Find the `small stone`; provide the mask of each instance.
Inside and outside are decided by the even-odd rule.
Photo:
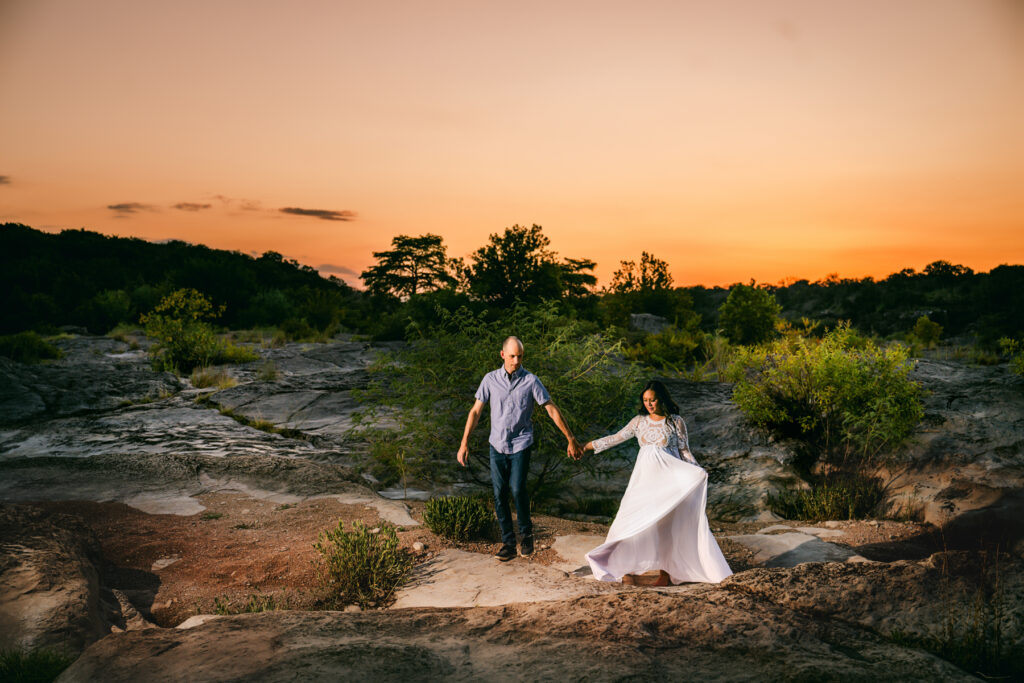
[[[870,526],[874,527],[878,527],[880,523],[876,520],[871,520],[867,522]]]
[[[359,612],[362,610],[358,605],[353,604],[345,607],[343,611],[348,613]]]
[[[541,550],[546,550],[550,548],[550,546],[546,544],[543,544],[539,546]]]
[[[413,543],[412,547],[415,552],[421,552],[426,549],[426,545],[419,541]]]
[[[375,527],[371,529],[370,528],[369,533],[373,534],[377,534],[380,533],[381,529],[380,527]]]

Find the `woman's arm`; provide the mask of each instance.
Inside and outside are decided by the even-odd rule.
[[[682,417],[677,415],[675,420],[679,443],[679,453],[681,458],[695,465],[698,464],[689,448],[688,436],[688,432],[685,421]]]
[[[639,417],[635,417],[621,430],[617,433],[603,437],[587,443],[584,447],[585,450],[591,450],[598,453],[625,442],[635,436],[636,427]]]

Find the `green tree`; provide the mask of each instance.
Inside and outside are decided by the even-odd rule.
[[[365,271],[360,276],[370,293],[377,295],[388,295],[400,298],[407,298],[425,292],[453,286],[457,281],[452,273],[454,263],[446,256],[446,249],[440,236],[431,234],[414,237],[399,235],[392,239],[392,249],[373,253],[378,263]]]
[[[588,259],[567,259],[559,262],[556,254],[548,249],[551,241],[543,234],[541,226],[535,224],[528,228],[517,225],[507,228],[503,234],[491,234],[488,243],[472,254],[473,262],[466,270],[470,291],[477,299],[503,307],[510,306],[518,299],[535,302],[541,299],[583,295],[597,280],[587,272],[596,265]]]
[[[737,284],[732,287],[726,300],[719,309],[719,326],[726,337],[734,344],[755,344],[768,340],[773,336],[777,319],[781,308],[772,294],[763,288],[757,288],[752,280],[750,285]]]
[[[680,288],[672,289],[673,280],[669,272],[668,263],[647,252],[642,252],[639,265],[634,261],[622,261],[605,290],[600,305],[605,324],[628,327],[630,313],[648,313],[664,317],[678,330],[692,337],[699,323],[699,318],[693,310],[693,301],[687,290]],[[685,360],[679,357],[676,362]],[[699,342],[693,340],[694,346]]]
[[[943,329],[941,325],[930,320],[927,315],[919,317],[915,323],[912,332],[913,336],[930,349],[938,341],[941,336]]]

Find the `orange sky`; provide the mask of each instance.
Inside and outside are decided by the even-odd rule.
[[[1024,263],[1024,4],[1015,0],[810,0],[466,2],[187,0],[164,4],[132,0],[0,0],[0,219],[47,230],[83,227],[108,234],[180,239],[249,252],[273,250],[354,282],[395,234],[440,233],[454,256],[465,256],[511,224],[541,224],[559,255],[597,260],[600,281],[606,282],[621,259],[637,259],[644,249],[669,262],[676,284],[720,284],[757,279],[881,276],[943,258],[985,271],[1001,263]],[[283,207],[337,213],[340,221],[280,211]]]

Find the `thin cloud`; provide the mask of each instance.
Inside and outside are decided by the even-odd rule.
[[[354,212],[345,210],[341,211],[309,209],[290,207],[278,209],[280,212],[295,215],[315,217],[322,220],[337,221],[350,221],[354,219],[356,215]]]
[[[7,185],[11,184],[11,181],[9,176],[4,175],[0,175],[0,185]]]
[[[323,272],[340,274],[351,275],[357,275],[357,273],[349,268],[344,266],[332,264],[323,264],[316,266],[316,270]]]
[[[262,210],[262,203],[258,200],[240,199],[240,209],[248,211],[258,211]]]
[[[154,207],[150,205],[136,202],[126,202],[117,204],[107,205],[107,208],[113,211],[117,214],[117,217],[126,217],[141,211],[155,211]]]
[[[202,204],[196,203],[182,202],[173,205],[172,208],[184,211],[196,212],[202,210],[211,208],[212,204]]]

